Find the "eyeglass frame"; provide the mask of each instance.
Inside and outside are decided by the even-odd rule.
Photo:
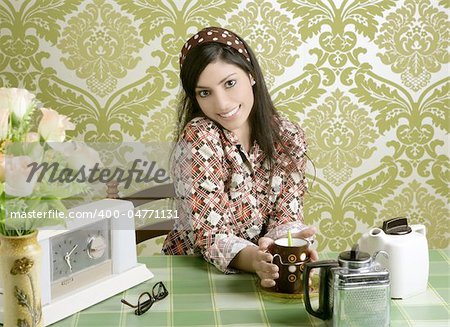
[[[124,299],[121,299],[121,303],[122,303],[132,308],[136,308],[135,312],[134,310],[135,315],[141,315],[148,311],[152,306],[156,302],[166,298],[169,293],[163,282],[160,281],[153,285],[152,290],[152,294],[146,291],[140,294],[138,300],[138,304],[134,305],[130,303]],[[149,297],[145,301],[141,302],[144,296]],[[155,296],[155,291],[156,287],[158,287],[156,295]],[[162,287],[162,292],[160,291]]]

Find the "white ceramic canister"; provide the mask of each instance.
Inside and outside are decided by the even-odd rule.
[[[428,245],[426,237],[426,229],[424,225],[420,224],[408,226],[407,218],[394,218],[384,222],[382,228],[374,228],[365,233],[359,241],[360,250],[367,252],[372,255],[376,252],[381,250],[387,252],[389,256],[388,260],[382,257],[379,260],[380,264],[389,270],[391,283],[391,298],[405,299],[425,291],[427,287],[429,271],[429,262]]]

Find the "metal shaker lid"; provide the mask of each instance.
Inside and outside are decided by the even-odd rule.
[[[338,258],[339,265],[346,268],[353,269],[358,269],[363,268],[370,267],[372,262],[372,258],[369,253],[361,251],[360,252],[358,244],[355,244],[350,251],[345,251],[341,253]]]
[[[412,230],[410,226],[408,226],[407,218],[400,217],[396,217],[385,221],[383,223],[382,230],[383,230],[385,234],[392,235],[402,235],[410,233]]]

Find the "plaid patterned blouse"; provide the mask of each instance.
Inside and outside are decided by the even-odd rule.
[[[191,121],[184,130],[180,144],[175,153],[174,181],[178,197],[177,206],[179,217],[174,228],[166,237],[162,251],[167,254],[202,254],[206,260],[224,272],[235,272],[228,266],[239,251],[248,246],[256,246],[260,237],[265,236],[275,239],[286,236],[288,228],[294,233],[307,227],[303,224],[303,198],[307,185],[304,173],[306,168],[306,142],[303,130],[297,125],[284,118],[279,119],[281,135],[284,147],[279,144],[275,144],[276,154],[272,177],[263,153],[256,142],[248,154],[243,150],[234,134],[206,118],[196,118]],[[290,153],[292,160],[285,154],[285,147]]]

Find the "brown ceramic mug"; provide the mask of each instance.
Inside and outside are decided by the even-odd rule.
[[[272,262],[279,267],[279,278],[275,280],[276,284],[276,288],[278,292],[294,294],[292,293],[302,293],[303,291],[302,275],[304,268],[304,264],[310,261],[309,250],[310,241],[300,238],[292,238],[292,243],[290,247],[288,244],[288,238],[279,238],[269,247],[269,251],[273,256]]]

